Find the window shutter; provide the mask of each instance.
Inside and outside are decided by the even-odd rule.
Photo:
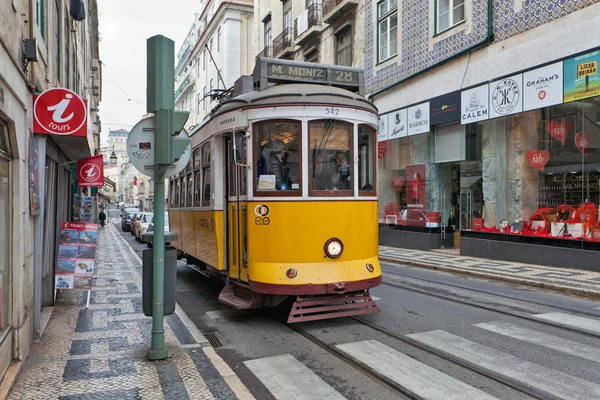
[[[460,161],[465,159],[465,135],[464,126],[457,124],[449,124],[451,125],[437,126],[435,132],[435,162],[439,163],[455,161]]]

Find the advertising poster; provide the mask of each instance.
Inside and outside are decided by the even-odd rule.
[[[599,50],[579,56],[564,61],[564,101],[565,103],[592,97],[600,96],[600,76],[598,72],[598,65],[600,62],[600,50]]]
[[[425,210],[426,206],[426,167],[424,163],[419,165],[406,166],[406,174],[407,202],[407,208],[412,209],[410,208],[416,209]]]
[[[379,123],[379,127],[377,137],[377,142],[381,142],[389,140],[389,135],[388,130],[389,126],[388,121],[389,114],[385,114],[380,116]]]
[[[440,96],[430,101],[430,112],[431,116],[430,121],[430,125],[434,126],[459,121],[461,118],[461,93],[458,91],[442,96]]]
[[[427,133],[430,131],[430,104],[431,103],[427,102],[408,108],[408,135],[414,135],[418,134]]]
[[[461,124],[468,124],[489,119],[489,85],[485,85],[464,91],[461,94]]]
[[[389,139],[391,140],[407,136],[407,122],[408,118],[407,109],[402,109],[389,114]]]
[[[92,222],[94,217],[94,206],[95,198],[92,196],[82,196],[78,194],[75,194],[73,204],[73,220],[77,222]]]
[[[523,75],[519,74],[514,76],[502,79],[491,83],[489,87],[490,118],[506,116],[522,112],[523,108],[523,103],[522,99],[523,93]]]
[[[91,290],[95,264],[96,249],[98,238],[98,224],[93,224],[70,222],[63,222],[59,242],[59,247],[56,266],[55,277],[56,289],[70,289]]]
[[[524,87],[523,94],[523,110],[528,111],[563,103],[563,66],[561,61],[550,65],[527,72],[523,74]]]

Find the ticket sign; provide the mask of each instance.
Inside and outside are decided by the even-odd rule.
[[[98,240],[98,224],[93,224],[83,223],[63,222],[61,232],[55,272],[55,281],[56,289],[70,289],[91,290],[95,265],[96,248]]]

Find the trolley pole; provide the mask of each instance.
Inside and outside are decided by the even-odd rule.
[[[153,273],[152,308],[152,332],[151,347],[147,354],[148,360],[160,360],[168,357],[168,352],[165,346],[164,333],[164,286],[165,251],[164,228],[165,200],[165,175],[169,166],[174,164],[175,160],[181,156],[179,149],[183,144],[187,145],[190,139],[183,139],[175,140],[174,136],[181,132],[190,112],[174,112],[174,42],[160,34],[147,40],[147,113],[154,113],[155,119],[154,145],[155,159],[154,173],[155,187],[154,220]]]

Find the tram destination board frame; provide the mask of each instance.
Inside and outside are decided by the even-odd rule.
[[[254,82],[254,86],[260,90],[265,90],[274,83],[312,83],[339,87],[353,92],[357,92],[360,96],[364,96],[364,79],[363,70],[359,68],[303,62],[257,57],[256,64],[253,74]]]

